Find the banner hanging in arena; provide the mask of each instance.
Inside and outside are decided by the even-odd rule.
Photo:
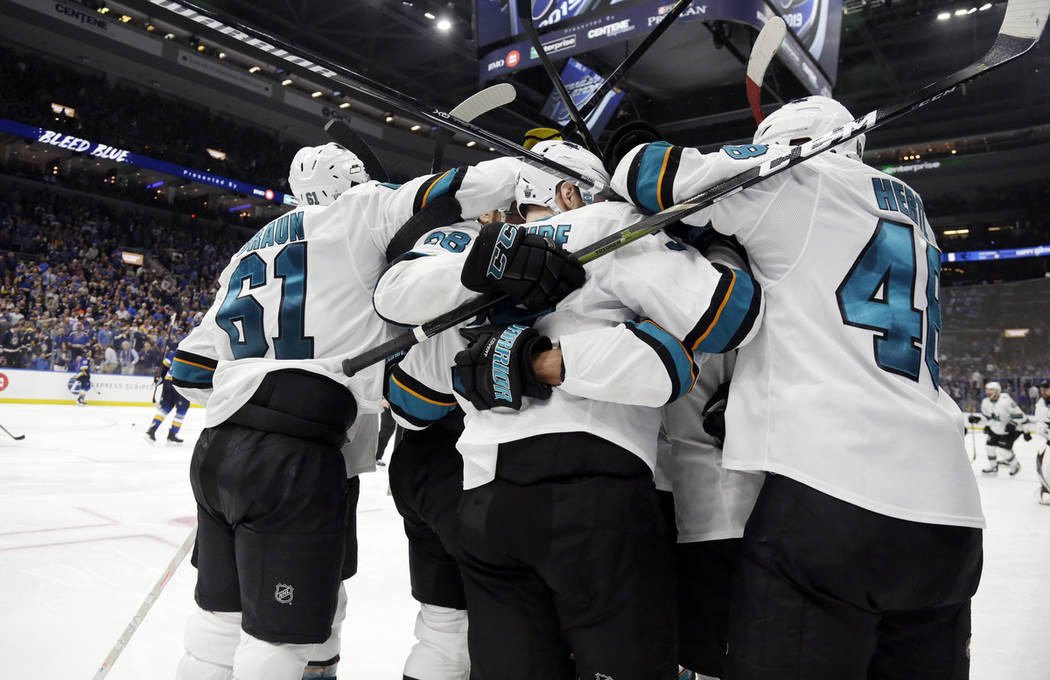
[[[276,191],[207,172],[194,169],[130,152],[126,150],[81,138],[58,131],[50,130],[0,118],[0,131],[18,135],[30,140],[103,159],[126,164],[214,186],[282,204],[295,205],[294,197]]]
[[[777,54],[811,93],[829,95],[837,71],[843,0],[694,0],[677,21],[725,20],[739,22],[760,29],[775,12],[783,17],[798,41],[786,40]],[[652,30],[675,4],[669,0],[624,1],[612,0],[533,0],[533,15],[546,52],[553,57],[565,57],[593,50],[615,42],[640,37]],[[514,40],[525,30],[518,23],[513,0],[477,0],[477,42],[480,50],[489,50],[479,56],[480,78],[482,83],[503,74],[538,65],[539,58],[527,39]],[[503,46],[491,49],[495,43]]]
[[[604,79],[598,73],[571,57],[562,72],[561,78],[574,104],[579,107],[600,87]],[[600,136],[624,96],[624,92],[616,88],[612,88],[586,118],[587,126],[595,137]],[[561,126],[567,125],[570,119],[568,110],[556,92],[551,93],[541,110],[541,114]]]
[[[1050,256],[1050,245],[1042,245],[1022,248],[952,252],[941,253],[941,262],[958,262],[1015,259]]]

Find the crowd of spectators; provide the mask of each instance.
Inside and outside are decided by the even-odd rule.
[[[276,189],[286,187],[288,163],[298,147],[289,142],[282,142],[276,135],[212,112],[202,106],[129,85],[111,82],[102,74],[68,66],[0,45],[0,116],[23,123],[61,131],[134,152],[202,170],[226,175]],[[51,109],[52,102],[74,108],[76,117],[56,116]],[[226,160],[215,160],[206,152],[207,147],[226,153]]]
[[[132,209],[122,209],[88,196],[42,189],[27,192],[12,184],[0,197],[0,365],[14,368],[65,371],[82,356],[88,356],[95,372],[153,375],[167,352],[188,332],[211,303],[217,277],[229,256],[245,238],[243,234],[217,231],[202,224],[155,216]],[[126,251],[144,255],[143,264],[127,264],[122,255]]]

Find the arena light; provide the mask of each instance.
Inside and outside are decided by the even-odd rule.
[[[446,32],[451,29],[452,25],[451,21],[445,18],[439,19],[436,24],[436,28],[441,31]]]
[[[979,8],[975,7],[971,7],[966,13],[968,14],[972,14],[977,12]]]
[[[992,3],[988,2],[990,3],[986,3],[979,7],[979,11],[985,11],[989,9],[993,6]]]
[[[125,14],[120,17],[119,21],[123,23],[127,23],[131,21],[132,17],[128,15]]]
[[[472,140],[471,140],[466,143],[466,147],[470,148],[476,145],[476,141]]]
[[[956,9],[954,13],[955,16],[963,16],[967,14],[967,10],[965,9]]]
[[[168,33],[163,37],[167,40],[171,40],[175,38],[175,35],[172,33]]]
[[[252,205],[251,203],[247,203],[239,205],[228,208],[228,212],[238,212],[238,211],[250,209]]]
[[[394,122],[394,118],[392,115],[388,113],[385,117],[385,122],[389,124]]]
[[[223,151],[211,148],[206,148],[207,154],[212,158],[218,160],[226,160],[227,154]]]
[[[55,114],[62,115],[69,118],[76,118],[76,110],[75,108],[52,102],[50,105],[51,109]]]
[[[341,109],[345,109],[350,108],[351,105],[350,102],[344,102],[339,105],[340,110]]]
[[[199,44],[197,47],[197,51],[202,52],[203,52],[206,50],[206,46],[202,44]]]
[[[248,69],[249,73],[253,74],[259,72],[262,68],[256,65],[254,66],[253,66]]]
[[[105,14],[109,12],[110,10],[107,6],[103,6],[98,9],[99,14]]]
[[[311,95],[312,98],[318,98],[322,96],[323,95],[323,91],[314,91]]]
[[[435,15],[428,11],[424,13],[424,16],[428,19],[433,20],[436,18]]]
[[[224,52],[219,52],[217,56],[218,56],[219,59],[225,59],[227,58],[227,54]]]
[[[156,27],[152,24],[147,24],[145,28],[146,28],[147,32],[151,32],[155,31]]]
[[[946,236],[961,236],[968,235],[970,230],[967,228],[956,229],[946,230],[942,233]]]
[[[282,79],[281,84],[283,86],[288,86],[292,84],[294,82],[291,78],[287,78],[283,80]]]
[[[942,12],[937,15],[937,19],[941,21],[949,20],[951,18],[952,14],[949,12]]]
[[[411,131],[415,132],[421,129],[421,125],[417,124],[414,124],[411,128],[410,127]]]
[[[150,184],[145,187],[147,189],[151,189],[158,188],[166,183],[162,180],[158,181]]]

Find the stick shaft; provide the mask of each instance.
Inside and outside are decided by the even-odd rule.
[[[102,680],[108,673],[154,603],[174,573],[192,548],[195,541],[197,530],[195,526],[186,537],[160,577],[148,594],[104,660],[92,680]]]

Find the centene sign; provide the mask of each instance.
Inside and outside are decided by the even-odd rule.
[[[45,130],[38,136],[37,141],[78,152],[88,152],[90,155],[118,162],[127,162],[128,151],[109,146],[101,143],[96,143],[70,135],[64,135],[63,133],[49,130]]]

